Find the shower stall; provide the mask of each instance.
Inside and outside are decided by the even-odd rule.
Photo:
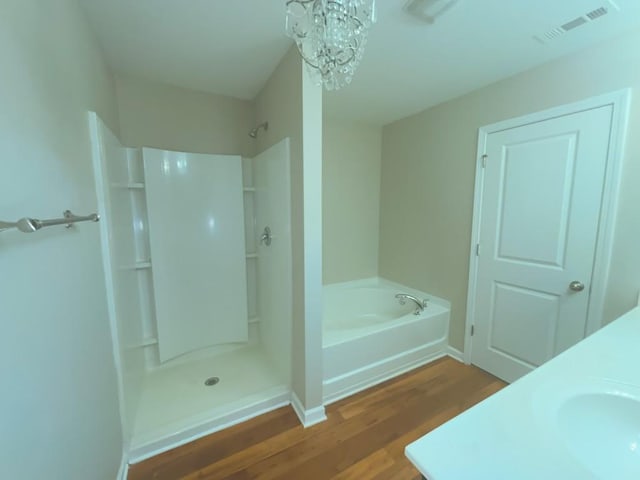
[[[200,436],[290,402],[292,304],[289,143],[287,138],[253,158],[125,147],[93,112],[89,118],[100,215],[105,277],[117,367],[122,385],[120,403],[130,460],[135,462]]]

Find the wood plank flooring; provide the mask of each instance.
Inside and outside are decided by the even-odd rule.
[[[404,456],[404,447],[421,436],[504,387],[506,383],[475,367],[464,365],[450,358],[444,358],[326,407],[328,420],[307,429],[303,429],[291,407],[284,407],[228,429],[214,434],[132,466],[129,472],[128,480],[247,480],[251,479],[270,480],[417,480],[421,477]]]

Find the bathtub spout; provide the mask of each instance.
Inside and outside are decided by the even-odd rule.
[[[412,300],[417,306],[417,308],[413,315],[420,315],[424,310],[427,306],[427,299],[421,300],[414,296],[409,294],[400,293],[395,295],[395,298],[399,299],[399,303],[403,306],[406,302],[406,300]]]

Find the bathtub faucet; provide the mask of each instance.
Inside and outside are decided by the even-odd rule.
[[[395,295],[395,298],[399,299],[399,303],[403,306],[406,302],[406,300],[412,300],[417,306],[417,308],[413,315],[420,315],[424,310],[427,306],[427,300],[421,300],[414,296],[409,294],[400,293]]]

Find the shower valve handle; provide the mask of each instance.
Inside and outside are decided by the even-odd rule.
[[[271,230],[269,226],[266,226],[260,238],[260,244],[264,243],[266,246],[270,246],[272,241],[272,237]]]

